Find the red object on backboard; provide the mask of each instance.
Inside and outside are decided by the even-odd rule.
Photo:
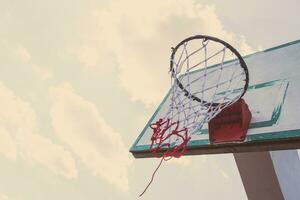
[[[246,137],[247,132],[250,122],[252,116],[248,106],[242,98],[233,104],[227,107],[212,119],[208,122],[209,130],[209,139],[212,144],[236,142],[243,142]]]

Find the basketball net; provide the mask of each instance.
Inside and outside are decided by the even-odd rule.
[[[222,41],[211,37],[201,36],[188,38],[177,45],[173,50],[171,57],[170,76],[171,74],[171,88],[169,98],[166,102],[170,102],[166,111],[155,122],[150,125],[152,132],[150,150],[155,157],[161,157],[161,161],[153,174],[150,182],[141,195],[143,195],[151,183],[156,172],[164,160],[168,160],[172,158],[178,158],[187,152],[187,145],[190,141],[193,135],[198,134],[203,125],[213,118],[225,108],[239,100],[244,94],[248,86],[248,72],[245,66],[241,66],[244,62],[236,50],[228,44]],[[227,59],[234,59],[228,63]]]

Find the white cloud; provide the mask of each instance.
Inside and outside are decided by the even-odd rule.
[[[14,138],[10,135],[9,131],[4,128],[5,127],[0,127],[0,153],[2,154],[9,159],[14,160],[18,159],[17,158],[17,144],[15,142]]]
[[[55,144],[48,139],[39,135],[33,134],[29,134],[25,139],[24,137],[24,142],[20,143],[20,148],[25,150],[20,152],[21,157],[26,160],[33,164],[37,163],[45,166],[51,171],[70,179],[77,178],[77,171],[74,160],[70,153],[61,146]]]
[[[19,46],[16,50],[16,54],[18,57],[20,59],[24,62],[29,62],[31,59],[31,55],[28,50],[24,47],[23,46]]]
[[[47,80],[53,77],[53,74],[51,70],[47,68],[39,66],[39,65],[33,63],[32,60],[32,56],[28,49],[21,45],[18,45],[18,46],[14,51],[18,59],[20,59],[22,62],[31,64],[31,68],[32,72],[42,80]]]
[[[243,53],[248,53],[252,51],[250,47],[243,36],[239,36],[225,29],[217,15],[213,5],[204,6],[194,0],[179,0],[173,1],[169,0],[163,1],[158,0],[148,1],[130,0],[132,1],[113,0],[107,9],[103,10],[92,10],[90,20],[95,29],[88,29],[89,40],[93,42],[94,47],[103,48],[113,53],[119,64],[119,78],[121,86],[127,90],[133,100],[140,100],[147,105],[159,102],[165,94],[170,82],[168,75],[169,63],[169,58],[171,51],[170,47],[174,46],[180,41],[186,37],[197,34],[204,34],[213,35],[223,39],[230,43]],[[108,67],[100,64],[109,57],[102,56],[99,66]],[[93,55],[90,61],[95,61]],[[100,57],[102,52],[98,52]]]
[[[47,138],[38,134],[38,127],[36,119],[36,115],[34,111],[27,102],[23,101],[20,97],[16,96],[13,91],[6,87],[4,84],[0,83],[0,97],[1,101],[0,108],[0,152],[9,159],[14,160],[21,158],[33,165],[38,164],[47,168],[56,174],[61,175],[67,178],[73,178],[77,177],[77,171],[74,160],[69,152],[59,145],[55,144]]]
[[[0,200],[9,200],[10,199],[7,195],[3,194],[0,194]]]
[[[52,123],[56,136],[69,146],[87,168],[91,170],[94,175],[101,177],[124,191],[128,190],[128,176],[127,172],[131,162],[127,148],[123,143],[119,133],[114,130],[107,124],[99,113],[95,104],[87,100],[75,93],[75,92],[69,83],[66,83],[50,89],[50,94],[53,104],[51,110]]]
[[[78,58],[81,63],[83,63],[86,68],[91,69],[96,67],[99,62],[99,53],[97,48],[93,47],[82,47],[78,53]]]
[[[93,43],[95,42],[89,43],[89,42],[83,46],[77,47],[71,47],[67,48],[67,54],[69,54],[76,57],[77,61],[82,64],[84,72],[91,73],[99,73],[99,70],[101,71],[100,73],[107,73],[113,69],[116,65],[116,61],[115,57],[113,53],[109,51],[107,51],[107,47],[105,47],[105,44]]]
[[[53,73],[48,69],[43,67],[41,67],[37,65],[32,65],[32,69],[35,74],[42,80],[47,80],[53,77]]]

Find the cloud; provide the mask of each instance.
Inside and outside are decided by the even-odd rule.
[[[97,46],[97,44],[90,44],[85,46],[81,47],[75,52],[71,50],[70,51],[69,53],[74,54],[77,56],[77,60],[84,66],[84,71],[92,73],[97,72],[101,67],[101,73],[106,73],[116,65],[116,62],[114,57],[112,53],[108,51],[105,51],[105,47],[101,46],[102,45]]]
[[[9,200],[10,198],[6,195],[0,193],[0,200]]]
[[[0,153],[4,155],[6,157],[11,160],[16,160],[17,158],[17,144],[16,144],[14,139],[11,135],[10,132],[3,127],[1,125],[0,130]]]
[[[47,68],[41,67],[37,65],[32,65],[32,70],[34,73],[35,74],[42,80],[47,80],[53,77],[53,73],[48,69]]]
[[[98,111],[94,103],[84,99],[84,98],[77,94],[69,83],[64,83],[56,87],[50,88],[50,94],[52,101],[51,115],[53,128],[57,137],[69,146],[87,168],[95,175],[103,178],[109,182],[124,191],[128,191],[128,176],[127,172],[131,162],[128,151],[122,140],[120,134],[111,128],[104,120]]]
[[[89,20],[94,29],[87,29],[89,37],[89,41],[85,41],[86,45],[93,45],[93,48],[104,49],[113,54],[119,65],[118,72],[118,76],[120,84],[130,95],[132,99],[141,101],[147,105],[156,104],[161,100],[166,91],[170,86],[170,80],[168,72],[169,66],[169,58],[171,51],[171,47],[175,46],[181,40],[189,36],[199,34],[206,34],[219,37],[230,43],[238,49],[242,54],[249,53],[253,50],[247,43],[245,37],[237,35],[225,29],[217,15],[214,5],[203,5],[193,0],[162,1],[158,0],[150,1],[146,1],[133,0],[129,1],[113,0],[106,9],[92,9]],[[98,65],[101,70],[105,67],[108,67],[101,63],[109,63],[104,60],[111,57],[102,56],[100,51],[98,51],[99,56],[103,58],[97,61]],[[87,60],[94,61],[93,57]]]
[[[29,62],[31,59],[31,55],[28,50],[24,47],[22,46],[18,46],[18,48],[16,50],[16,54],[18,57],[18,58],[24,62]]]
[[[19,44],[16,48],[15,46],[13,52],[15,53],[17,58],[23,62],[23,63],[30,64],[29,66],[30,66],[33,73],[34,74],[42,81],[50,79],[53,77],[53,72],[49,69],[45,67],[42,67],[33,62],[32,56],[28,49],[23,46]]]
[[[94,68],[96,67],[99,62],[99,56],[98,49],[94,47],[84,47],[80,49],[78,53],[78,58],[80,62],[84,64],[85,67],[89,69]]]
[[[77,171],[74,160],[69,152],[59,145],[56,144],[44,136],[38,134],[38,127],[36,119],[36,114],[29,104],[16,95],[13,91],[8,88],[2,83],[0,81],[0,97],[1,101],[0,108],[0,152],[9,159],[14,160],[20,158],[33,165],[40,165],[45,167],[54,173],[69,178],[73,178],[77,177]]]

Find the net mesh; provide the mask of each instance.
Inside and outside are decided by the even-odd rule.
[[[220,112],[226,107],[232,104],[241,98],[246,79],[245,70],[241,67],[240,62],[232,51],[222,44],[214,41],[202,39],[197,39],[184,43],[177,49],[171,61],[172,65],[170,70],[171,76],[171,87],[170,103],[167,110],[164,115],[159,118],[156,122],[150,125],[153,132],[151,139],[151,143],[150,150],[155,156],[159,157],[158,153],[162,153],[162,157],[166,160],[175,157],[179,157],[185,153],[187,144],[190,140],[192,135],[206,123]],[[232,61],[225,61],[230,59]]]

